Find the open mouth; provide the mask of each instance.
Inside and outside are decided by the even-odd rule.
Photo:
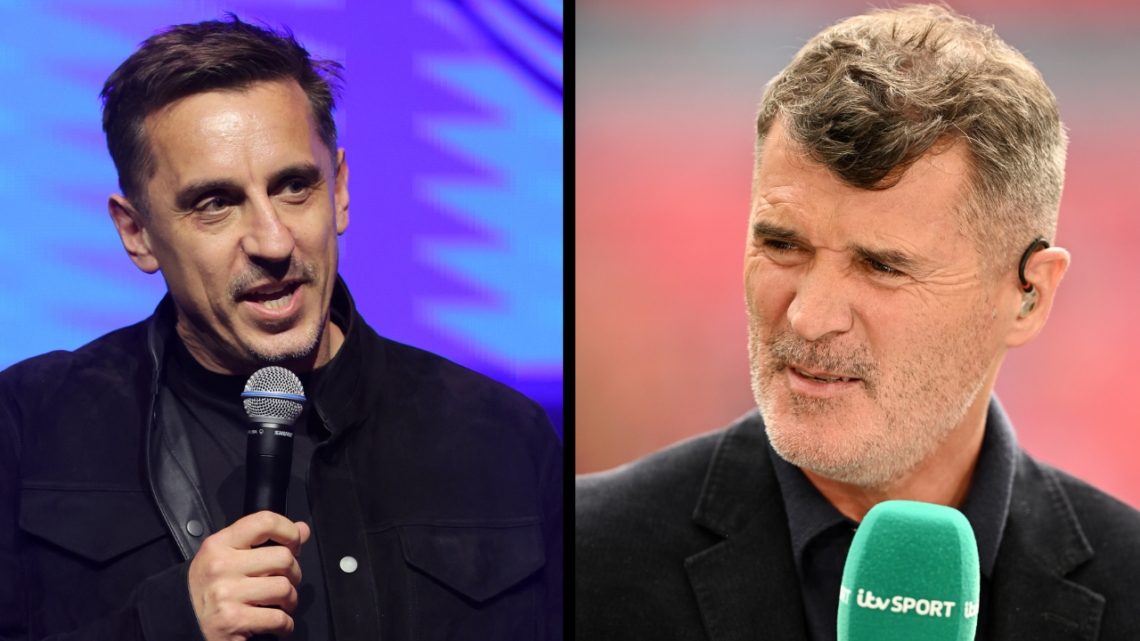
[[[795,372],[802,377],[808,380],[821,383],[826,383],[847,382],[861,380],[853,377],[841,377],[817,376],[810,374],[799,368],[791,367]]]
[[[295,292],[301,284],[295,282],[261,288],[257,291],[246,293],[241,296],[240,300],[252,302],[270,310],[274,310],[284,308],[288,306]]]

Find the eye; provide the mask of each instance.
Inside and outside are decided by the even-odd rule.
[[[779,252],[793,251],[799,248],[798,246],[793,243],[776,239],[765,239],[763,242],[763,246],[767,249]]]
[[[883,263],[871,259],[867,259],[866,263],[871,270],[879,274],[891,277],[896,277],[905,275],[905,273],[897,269]]]
[[[197,208],[200,211],[208,213],[216,213],[225,209],[230,203],[226,198],[218,196],[209,199],[202,202]]]
[[[800,264],[809,259],[811,254],[798,244],[777,238],[765,238],[761,240],[761,248],[768,259],[777,265],[789,267]]]
[[[293,177],[284,181],[279,188],[278,195],[284,198],[286,202],[293,204],[300,204],[306,201],[311,193],[312,187],[310,181],[302,177]]]

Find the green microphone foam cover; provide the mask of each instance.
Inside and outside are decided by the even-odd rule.
[[[859,526],[853,540],[843,573],[838,614],[838,641],[973,641],[977,625],[980,579],[977,543],[969,522],[959,511],[945,506],[909,501],[886,501],[872,508]]]

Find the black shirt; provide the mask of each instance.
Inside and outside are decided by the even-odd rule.
[[[769,444],[769,450],[787,512],[795,562],[799,576],[810,641],[832,641],[836,639],[839,590],[847,555],[858,524],[839,512],[815,487],[799,468],[781,458]],[[989,587],[1010,504],[1018,449],[1014,432],[995,395],[990,402],[982,445],[979,454],[970,491],[960,510],[972,525],[978,545],[981,580],[980,605],[976,641],[985,641]]]
[[[243,516],[247,419],[240,396],[248,377],[217,374],[206,369],[191,355],[177,334],[172,342],[163,392],[163,411],[169,419],[183,422],[197,466],[198,486],[212,522],[210,530],[215,532],[229,526]],[[294,632],[286,638],[292,641],[324,641],[331,638],[325,584],[315,539],[311,538],[302,548],[298,559],[303,578],[297,589],[298,603],[291,615],[295,625]],[[306,489],[308,466],[316,446],[327,434],[323,425],[306,404],[294,427],[292,469],[287,498],[287,517],[295,521],[304,521],[313,527]],[[312,379],[320,373],[319,369],[311,374],[299,374],[305,390],[311,390]]]

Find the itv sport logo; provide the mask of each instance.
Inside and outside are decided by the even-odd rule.
[[[871,590],[865,590],[861,588],[857,592],[855,600],[856,605],[863,608],[881,610],[895,613],[908,614],[912,613],[920,616],[943,617],[952,617],[957,612],[961,612],[964,618],[969,619],[978,615],[978,604],[970,601],[963,602],[962,608],[955,610],[956,602],[935,599],[917,598],[909,596],[898,595],[890,597],[880,597],[873,594]],[[841,585],[840,594],[840,602],[850,604],[851,589]]]

